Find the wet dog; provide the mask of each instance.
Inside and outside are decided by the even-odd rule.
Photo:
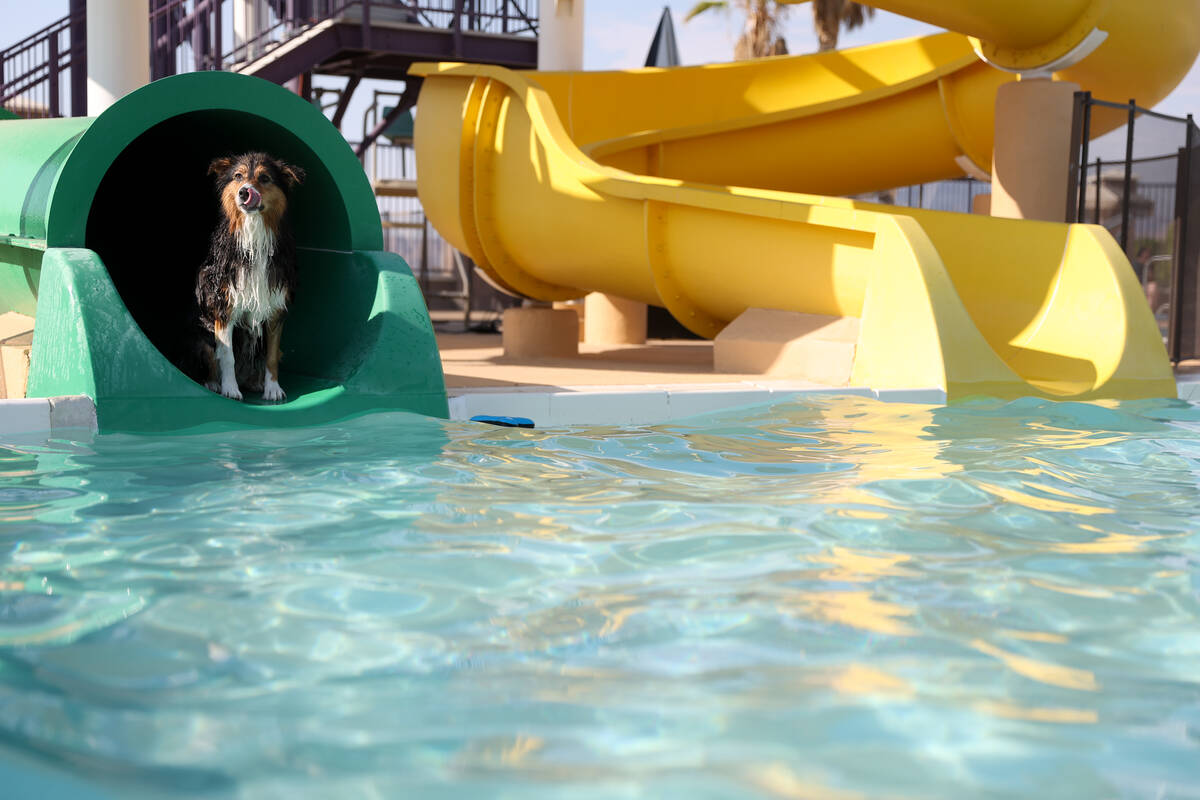
[[[279,383],[280,346],[283,322],[297,286],[295,246],[288,220],[289,193],[304,181],[305,171],[259,151],[236,156],[216,158],[209,166],[209,173],[215,176],[222,217],[212,235],[208,257],[198,271],[195,286],[196,316],[198,320],[197,351],[206,387],[231,399],[242,400],[242,390],[261,393],[264,401],[281,402],[287,398]]]

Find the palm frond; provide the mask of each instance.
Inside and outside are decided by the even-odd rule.
[[[728,11],[729,3],[724,0],[704,0],[699,2],[685,15],[684,20],[685,23],[699,15],[713,9],[720,9]]]

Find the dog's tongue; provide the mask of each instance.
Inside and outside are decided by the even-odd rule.
[[[261,203],[261,194],[252,186],[246,185],[246,189],[248,193],[243,203],[243,206],[248,209],[257,208]]]

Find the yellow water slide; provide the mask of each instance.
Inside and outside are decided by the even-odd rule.
[[[797,311],[844,331],[847,317],[857,332],[847,372],[851,384],[881,389],[942,388],[951,398],[977,394],[1087,399],[1174,396],[1175,386],[1161,337],[1125,255],[1105,229],[1095,226],[1013,220],[876,205],[834,197],[987,171],[991,161],[996,91],[1006,81],[1052,74],[1105,97],[1154,105],[1181,80],[1200,51],[1200,8],[1195,0],[874,0],[870,4],[960,32],[830,53],[685,68],[586,73],[518,73],[487,65],[417,64],[412,73],[425,77],[416,120],[419,196],[436,228],[500,286],[532,298],[557,301],[599,291],[665,307],[689,329],[711,338],[749,308]]]

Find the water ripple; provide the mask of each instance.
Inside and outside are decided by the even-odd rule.
[[[497,429],[386,413],[318,429],[170,437],[112,435],[0,448],[0,736],[116,789],[245,797],[414,796],[962,797],[1030,796],[1053,784],[1056,796],[1188,796],[1200,782],[1200,684],[1191,668],[1200,654],[1200,409],[1175,400],[1105,404],[975,401],[940,409],[858,399],[820,396],[642,428]]]

